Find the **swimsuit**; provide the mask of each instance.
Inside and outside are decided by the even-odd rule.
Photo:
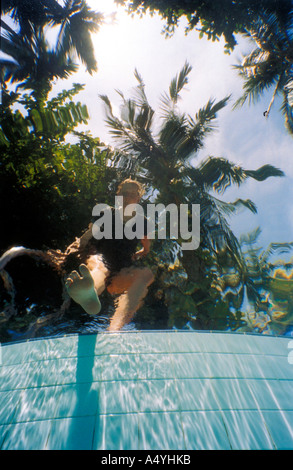
[[[118,272],[124,268],[133,265],[132,256],[136,253],[139,240],[138,238],[128,239],[125,235],[125,224],[123,224],[123,237],[120,239],[115,239],[115,212],[113,208],[111,208],[112,212],[112,238],[110,239],[103,238],[99,241],[93,237],[89,242],[90,251],[102,255],[104,263],[111,273],[111,275]],[[147,220],[145,216],[144,219],[143,235],[147,237]],[[136,224],[134,224],[132,230],[134,233],[136,229]]]

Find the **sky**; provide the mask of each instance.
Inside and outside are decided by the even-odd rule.
[[[214,42],[199,38],[196,31],[185,34],[186,23],[182,20],[173,37],[166,39],[162,32],[164,23],[158,16],[132,17],[125,12],[123,7],[117,7],[112,0],[87,0],[88,5],[94,10],[107,14],[117,11],[115,24],[110,19],[92,36],[98,65],[98,72],[91,77],[81,65],[79,71],[68,80],[56,83],[53,93],[70,88],[71,83],[82,83],[86,85],[84,90],[77,96],[78,100],[87,105],[90,116],[89,124],[84,129],[90,130],[93,136],[98,137],[107,144],[114,145],[104,121],[105,117],[103,104],[98,95],[107,94],[115,108],[119,108],[120,98],[115,90],[121,90],[126,96],[130,96],[132,88],[137,84],[134,74],[135,67],[144,79],[146,94],[154,110],[158,109],[161,92],[167,91],[171,80],[181,69],[187,60],[192,67],[192,71],[189,75],[189,83],[181,95],[180,110],[193,115],[211,98],[218,100],[232,94],[229,103],[217,116],[218,130],[205,139],[206,146],[198,153],[198,160],[211,155],[225,158],[248,169],[256,169],[265,164],[271,164],[283,170],[287,176],[280,178],[271,178],[261,183],[249,179],[240,187],[230,187],[221,197],[227,201],[233,201],[238,198],[254,200],[259,212],[255,216],[247,210],[229,220],[230,224],[236,235],[249,232],[260,226],[262,231],[259,241],[264,248],[271,242],[293,242],[293,139],[285,130],[283,116],[279,110],[280,102],[274,104],[267,120],[263,115],[269,104],[272,92],[268,92],[257,104],[232,110],[233,104],[242,94],[242,80],[231,66],[239,63],[243,54],[249,51],[252,45],[239,36],[239,43],[231,55],[224,54],[224,41]]]

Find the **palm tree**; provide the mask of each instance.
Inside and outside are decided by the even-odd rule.
[[[292,253],[293,242],[281,243],[271,243],[265,250],[256,243],[261,231],[259,227],[253,231],[240,237],[240,244],[246,269],[245,277],[246,297],[251,309],[253,309],[253,313],[251,316],[248,308],[244,313],[247,317],[247,321],[254,329],[259,328],[267,329],[271,327],[274,333],[283,334],[287,327],[292,325],[293,305],[293,297],[292,293],[293,279],[293,258],[289,261],[277,260],[279,261],[272,261],[272,256],[287,253]]]
[[[56,51],[51,49],[45,38],[43,31],[41,30],[29,39],[20,37],[13,29],[6,25],[5,35],[1,39],[2,49],[9,57],[5,58],[0,59],[0,62],[3,82],[18,83],[17,87],[33,90],[33,95],[39,103],[43,102],[46,98],[51,88],[53,80],[59,78],[64,79],[77,70],[78,66],[74,64],[71,58],[64,55],[62,51]]]
[[[22,37],[30,38],[33,36],[36,27],[41,28],[51,19],[51,16],[62,8],[56,0],[3,0],[1,3],[1,15],[9,14],[19,28],[19,35]],[[6,24],[3,20],[2,26],[5,30]]]
[[[241,255],[238,242],[231,230],[226,217],[236,212],[240,207],[244,207],[256,213],[256,207],[252,201],[239,199],[230,203],[225,202],[212,193],[223,193],[230,184],[239,185],[250,177],[258,181],[262,181],[271,176],[282,176],[283,172],[270,165],[265,165],[257,170],[246,170],[223,158],[209,157],[194,167],[193,161],[203,146],[205,137],[214,130],[217,113],[226,105],[229,97],[219,101],[211,100],[192,117],[180,112],[178,105],[180,93],[188,81],[191,66],[186,62],[179,74],[172,80],[168,91],[161,96],[161,105],[160,122],[155,121],[155,113],[148,102],[142,77],[135,70],[135,76],[138,82],[133,98],[127,100],[122,92],[118,92],[122,99],[121,118],[114,115],[111,103],[107,96],[101,96],[106,106],[106,122],[110,128],[110,132],[118,146],[114,165],[123,173],[144,181],[148,188],[157,191],[156,201],[162,202],[166,205],[170,203],[181,204],[201,204],[201,249],[207,249],[215,258],[223,260],[223,254],[232,259],[239,269],[241,262]],[[197,251],[184,250],[182,261],[190,277],[197,281],[200,277],[199,256]]]
[[[21,82],[22,87],[35,89],[36,85],[40,89],[43,82],[46,82],[45,87],[46,91],[49,83],[55,78],[65,78],[70,74],[77,70],[77,65],[73,61],[77,55],[81,61],[86,66],[87,70],[91,74],[97,70],[97,65],[94,53],[94,49],[90,33],[97,31],[103,19],[102,14],[91,11],[84,0],[66,0],[63,7],[55,0],[5,0],[1,7],[1,13],[10,15],[19,28],[17,32],[3,20],[1,20],[2,31],[1,44],[2,51],[8,56],[0,60],[2,81]],[[53,27],[60,26],[55,45],[51,48],[46,39],[45,30],[48,26]]]
[[[51,23],[53,25],[60,25],[60,28],[57,40],[57,50],[62,50],[65,54],[70,56],[72,52],[76,53],[78,57],[86,67],[88,72],[91,74],[97,70],[97,66],[93,44],[91,38],[91,33],[97,32],[103,21],[103,14],[90,10],[85,0],[66,0],[62,11],[62,15],[53,17]]]
[[[273,89],[272,97],[265,114],[268,118],[272,106],[277,95],[282,95],[283,100],[281,109],[285,117],[286,126],[290,133],[293,134],[293,117],[292,94],[293,66],[293,30],[292,26],[293,16],[293,12],[283,16],[273,14],[263,13],[259,19],[253,22],[245,35],[255,44],[255,48],[245,57],[241,65],[234,66],[239,72],[240,76],[244,79],[244,93],[240,99],[235,103],[235,106],[243,105],[248,99],[250,103],[258,99],[262,95],[265,90]]]

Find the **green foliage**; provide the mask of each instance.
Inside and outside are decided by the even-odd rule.
[[[251,40],[255,47],[250,53],[245,56],[241,64],[234,66],[244,81],[244,94],[236,101],[235,106],[243,105],[246,101],[252,103],[258,100],[266,90],[273,90],[272,97],[265,114],[268,117],[276,96],[281,94],[283,101],[281,109],[285,117],[285,124],[289,132],[293,135],[293,109],[291,96],[293,75],[292,70],[292,58],[293,39],[292,30],[293,12],[291,9],[290,14],[279,17],[278,15],[274,14],[263,13],[257,20],[252,21],[246,36]]]
[[[31,90],[38,101],[45,101],[52,86],[52,80],[59,78],[65,79],[79,68],[75,62],[77,56],[86,67],[87,71],[91,74],[97,71],[97,65],[91,36],[91,32],[97,32],[104,17],[99,13],[92,11],[84,0],[66,0],[62,5],[56,0],[6,0],[0,4],[2,17],[1,22],[1,50],[7,55],[0,58],[1,78],[2,83],[18,83],[18,87]],[[55,43],[51,45],[53,35],[48,42],[48,32],[53,28],[58,29]],[[6,19],[7,14],[14,22],[13,28],[9,25]]]
[[[132,98],[128,99],[119,91],[122,101],[120,118],[114,115],[108,96],[102,96],[106,109],[106,122],[117,145],[117,153],[122,150],[115,160],[134,177],[143,179],[149,188],[158,192],[157,198],[165,204],[197,203],[201,204],[202,243],[215,254],[225,246],[233,252],[237,251],[237,242],[226,221],[227,213],[233,214],[241,205],[255,212],[256,208],[251,201],[238,200],[231,204],[230,212],[228,203],[222,203],[211,194],[212,190],[222,194],[232,184],[241,185],[248,177],[260,181],[273,176],[282,176],[283,172],[268,164],[256,170],[247,170],[236,165],[223,158],[209,157],[195,166],[191,162],[202,147],[206,136],[214,129],[217,114],[227,103],[229,96],[219,101],[209,100],[207,104],[196,112],[194,117],[181,112],[178,106],[181,91],[188,82],[188,76],[192,67],[186,62],[182,69],[171,82],[168,92],[163,94],[161,100],[161,126],[154,131],[154,121],[155,113],[147,101],[143,81],[136,70],[135,75],[139,83]]]
[[[293,242],[281,243],[272,243],[265,249],[259,246],[258,239],[261,232],[259,227],[253,231],[240,237],[240,243],[246,270],[245,275],[246,294],[248,305],[247,310],[243,316],[247,325],[254,330],[278,333],[283,334],[287,326],[292,324],[293,312],[293,258],[289,261],[285,261],[279,258],[280,255],[292,253],[293,246]]]
[[[41,107],[31,96],[25,95],[21,97],[14,94],[6,94],[6,102],[7,106],[3,106],[1,114],[0,147],[1,151],[0,180],[0,192],[2,216],[2,226],[1,247],[2,251],[12,244],[21,244],[35,248],[46,246],[62,249],[86,228],[91,217],[92,208],[97,198],[104,200],[110,178],[111,170],[107,168],[109,153],[102,145],[98,138],[94,138],[88,133],[80,133],[75,131],[76,126],[81,123],[86,124],[88,117],[87,108],[79,102],[74,102],[73,97],[84,87],[76,84],[72,90],[62,92]],[[71,133],[76,143],[71,144],[65,141]]]
[[[235,35],[238,33],[243,33],[249,29],[251,22],[259,17],[264,12],[270,14],[274,14],[279,18],[284,18],[292,12],[292,2],[289,0],[282,0],[282,2],[277,2],[274,0],[251,0],[247,1],[221,0],[219,1],[211,0],[116,0],[116,3],[126,5],[130,13],[136,12],[141,15],[145,14],[148,10],[151,14],[158,12],[162,18],[166,21],[164,32],[168,35],[172,35],[178,25],[180,18],[184,16],[187,19],[188,25],[186,29],[186,34],[196,28],[201,39],[205,35],[209,40],[218,41],[223,35],[225,39],[225,52],[231,52],[237,43]]]
[[[117,145],[115,159],[115,163],[125,174],[143,182],[151,194],[156,195],[155,202],[167,204],[174,203],[178,206],[183,203],[200,204],[201,210],[200,222],[201,226],[201,237],[200,248],[196,250],[179,250],[182,240],[178,239],[175,251],[170,239],[162,244],[154,243],[149,263],[158,267],[156,279],[157,286],[152,295],[163,300],[169,315],[169,326],[181,328],[189,324],[194,328],[211,328],[222,329],[239,327],[241,323],[240,309],[242,304],[246,269],[239,243],[229,226],[228,218],[242,208],[256,212],[256,205],[250,200],[239,199],[229,203],[221,200],[214,194],[222,194],[232,184],[241,185],[248,177],[260,182],[270,177],[284,176],[282,171],[270,165],[265,165],[256,170],[247,170],[223,158],[209,157],[195,165],[198,150],[202,148],[206,136],[214,129],[218,112],[227,104],[229,97],[217,101],[211,100],[192,116],[181,112],[178,105],[181,91],[188,82],[191,66],[186,62],[182,69],[171,82],[168,92],[163,93],[161,97],[160,118],[155,121],[156,114],[148,102],[142,78],[136,70],[135,74],[138,84],[132,98],[127,98],[119,91],[122,102],[120,118],[115,115],[108,96],[101,96],[106,108],[106,122]]]

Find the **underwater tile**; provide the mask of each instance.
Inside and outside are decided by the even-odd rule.
[[[129,332],[121,332],[120,345],[120,353],[123,354],[137,354],[140,350],[144,341],[144,336],[145,332],[131,331]]]
[[[36,362],[51,359],[56,359],[64,357],[76,357],[77,353],[78,335],[71,335],[73,336],[68,336],[53,338],[47,338],[28,340],[22,342],[2,345],[2,356],[3,364],[10,365],[15,364],[26,364],[30,362]]]
[[[17,364],[19,365],[3,366],[0,367],[0,391],[5,391],[25,388],[28,384],[29,380],[29,376],[30,366],[26,364],[25,365]]]
[[[1,450],[46,450],[46,444],[50,431],[52,423],[49,419],[44,421],[39,421],[13,424],[9,425],[4,429],[5,435],[2,444]]]
[[[2,448],[2,444],[5,438],[6,433],[8,432],[9,426],[10,425],[0,425],[0,451]]]
[[[235,334],[200,332],[151,332],[147,331],[61,337],[24,342],[1,346],[0,384],[0,439],[4,448],[35,449],[52,448],[89,449],[94,442],[94,449],[172,448],[176,449],[219,448],[252,449],[293,448],[293,415],[292,406],[293,384],[293,366],[288,361],[288,339]]]
[[[193,378],[189,379],[184,379],[176,380],[176,384],[178,392],[180,408],[179,409],[183,411],[213,410],[217,410],[219,406],[216,396],[215,389],[216,385],[213,380],[210,379]]]
[[[62,418],[80,416],[86,416],[95,415],[98,410],[99,400],[99,385],[98,381],[93,383],[82,383],[72,384],[60,387],[60,396],[55,405],[55,418]]]
[[[163,332],[156,330],[152,331],[148,331],[140,332],[139,336],[137,336],[136,341],[136,349],[138,353],[145,354],[143,353],[149,354],[166,353],[167,355],[170,351],[170,338],[172,338],[172,333]]]
[[[262,378],[262,373],[261,375],[259,365],[263,355],[247,354],[239,354],[235,356],[235,361],[237,365],[237,373],[239,378],[253,379],[257,379]]]
[[[124,413],[126,414],[104,415],[97,415],[95,423],[95,428],[93,446],[93,450],[138,450],[138,433],[139,427],[138,418],[138,414]]]
[[[0,365],[4,366],[21,364],[26,362],[27,358],[27,342],[22,342],[24,343],[6,344],[1,344],[1,363]]]
[[[88,417],[76,417],[53,420],[49,436],[46,446],[46,450],[91,450],[92,446],[94,432],[95,416]]]
[[[173,380],[159,379],[161,380],[143,380],[138,382],[137,387],[137,391],[139,399],[139,410],[142,412],[150,412],[177,411],[179,408],[179,398],[175,381]]]
[[[106,332],[97,334],[94,353],[97,355],[120,354],[123,350],[123,337],[124,333],[118,332]]]
[[[189,411],[181,413],[181,417],[185,440],[185,445],[187,450],[230,450],[231,448],[229,441],[221,415],[220,411]]]
[[[15,415],[20,402],[23,391],[19,390],[11,391],[12,390],[4,392],[0,392],[0,424],[8,424],[12,422]]]
[[[258,406],[249,386],[245,379],[240,379],[236,378],[230,379],[225,379],[221,378],[219,379],[215,379],[213,383],[214,385],[214,389],[220,409],[225,410],[235,410],[237,409],[242,410],[257,409]]]
[[[138,367],[138,378],[143,379],[149,378],[151,379],[170,378],[174,378],[173,358],[173,354],[159,353],[157,354],[153,353],[139,354]]]
[[[169,338],[170,350],[173,353],[203,352],[204,348],[206,336],[204,333],[192,332],[185,332],[178,331],[169,334]]]
[[[139,450],[181,450],[185,448],[184,438],[180,415],[179,413],[165,412],[161,413],[139,413]]]
[[[198,353],[173,353],[172,355],[174,371],[174,377],[179,379],[182,378],[208,378],[212,376],[211,370],[208,363],[206,354]]]
[[[287,411],[280,410],[270,411],[263,411],[262,414],[270,434],[278,450],[293,450],[293,410]]]
[[[80,358],[83,357],[90,357],[95,355],[95,350],[98,336],[95,334],[81,334],[77,336],[76,345],[76,354],[74,354]]]
[[[138,355],[134,354],[125,354],[117,355],[111,354],[103,357],[101,361],[101,380],[128,380],[137,379],[138,375],[139,366],[139,359]]]
[[[105,355],[112,354],[133,354],[137,353],[140,349],[140,345],[146,343],[143,339],[144,332],[132,331],[122,331],[118,332],[105,332],[97,334],[97,340],[95,350],[95,354],[97,355],[101,354]]]
[[[256,363],[255,355],[249,354],[237,354],[211,353],[207,353],[205,357],[206,362],[210,370],[211,377],[216,378],[240,378],[238,379],[259,377],[259,369]]]
[[[55,417],[57,404],[62,394],[62,387],[45,387],[43,388],[29,388],[22,391],[18,405],[14,416],[13,417],[13,422],[28,422],[39,421],[47,419],[52,419]]]
[[[291,364],[289,364],[287,356],[279,356],[275,355],[275,356],[264,355],[262,356],[258,356],[255,360],[256,364],[258,368],[258,373],[260,378],[271,379],[293,379],[293,368]]]
[[[247,337],[251,338],[251,341],[254,341],[255,352],[259,351],[262,354],[268,355],[287,356],[288,354],[288,345],[290,338],[279,337],[275,337],[263,335],[247,335]]]
[[[232,340],[232,345],[231,344],[231,340],[229,336],[224,333],[220,333],[216,332],[212,333],[198,333],[198,340],[201,344],[201,351],[207,353],[226,353],[231,352],[231,347],[235,345],[235,340],[236,339]]]
[[[59,359],[64,358],[75,357],[77,356],[77,352],[79,337],[78,335],[69,335],[71,336],[66,336],[51,338],[45,338],[38,340],[34,340],[26,342],[27,350],[27,361],[30,362],[41,360]]]
[[[223,418],[228,433],[229,441],[231,444],[233,450],[273,450],[274,446],[266,427],[261,413],[256,410],[226,410],[222,412],[223,414]]]
[[[131,413],[139,411],[139,399],[137,391],[137,381],[112,381],[110,382],[101,382],[100,386],[99,405],[99,409],[101,414],[112,414]]]
[[[77,357],[73,358],[64,358],[51,360],[29,364],[27,369],[28,379],[27,386],[34,387],[41,387],[74,383],[81,383],[90,382],[96,379],[97,381],[101,373],[97,364],[94,368],[94,357]]]
[[[262,380],[249,380],[248,384],[258,406],[262,410],[292,410],[293,384],[293,380],[264,379]]]
[[[75,359],[70,358],[66,359],[57,359],[51,360],[41,361],[34,363],[29,363],[27,368],[28,380],[27,387],[44,387],[48,386],[61,385],[64,383],[75,381],[76,373],[76,366],[77,360]]]

